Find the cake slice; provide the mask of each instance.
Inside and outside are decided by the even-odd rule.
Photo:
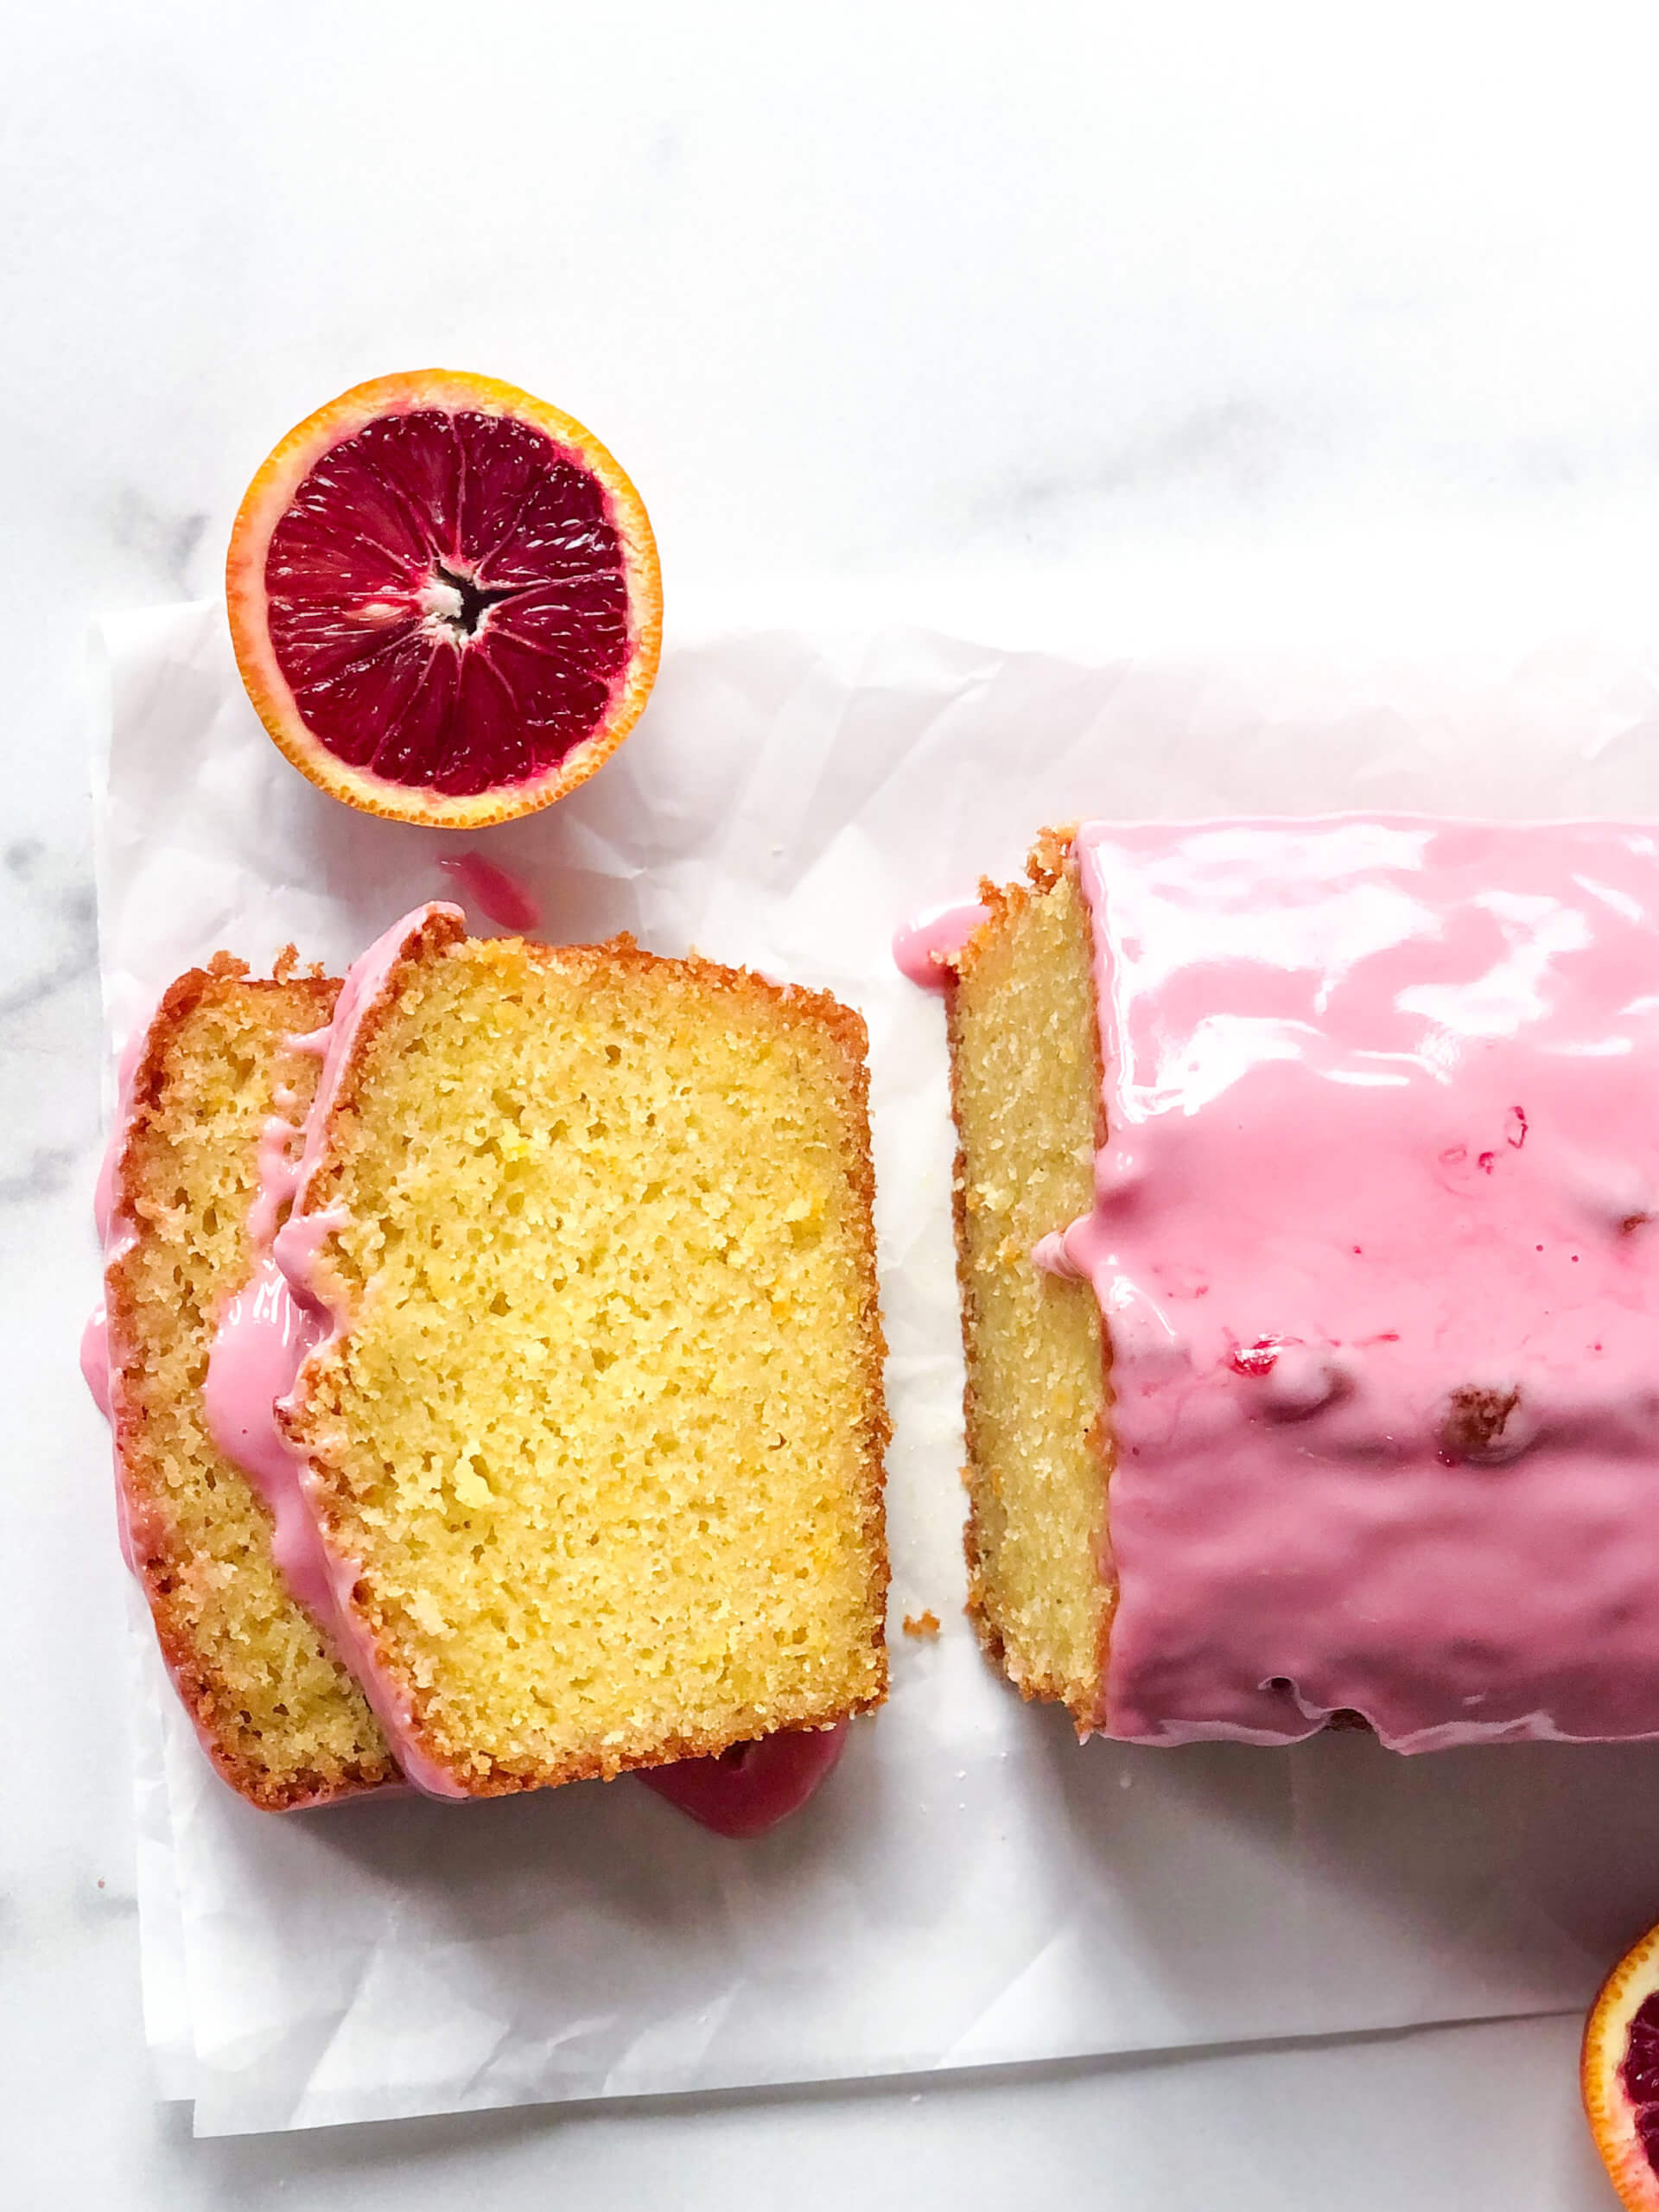
[[[965,1357],[971,1607],[988,1649],[1026,1694],[1062,1700],[1080,1727],[1152,1745],[1211,1738],[1282,1745],[1357,1716],[1401,1751],[1509,1741],[1659,1737],[1659,833],[1651,823],[1488,824],[1382,816],[1165,824],[1092,823],[1041,842],[1022,886],[988,887],[950,958],[946,985],[958,1157],[956,1206]]]
[[[987,1651],[1025,1695],[1064,1702],[1084,1731],[1103,1725],[1102,1697],[1113,1588],[1105,1555],[1106,1492],[1111,1452],[1105,1330],[1090,1284],[1036,1268],[1030,1256],[1041,1238],[1089,1210],[1102,1112],[1102,1071],[1090,971],[1090,919],[1064,838],[1048,837],[1033,852],[1027,884],[981,886],[988,915],[946,969],[948,1026],[958,1154],[953,1188],[964,1351],[969,1612]]]
[[[359,1687],[315,1618],[296,1599],[273,1554],[273,1516],[256,1486],[214,1444],[202,1402],[210,1350],[221,1311],[247,1284],[257,1259],[248,1217],[259,1183],[261,1148],[315,1090],[318,1062],[288,1041],[328,1021],[339,984],[314,976],[257,981],[222,954],[210,969],[190,971],[168,988],[134,1058],[111,1148],[105,1198],[107,1391],[125,1550],[148,1600],[162,1652],[181,1698],[218,1771],[251,1802],[271,1810],[315,1803],[398,1778],[384,1737]]]
[[[778,1730],[827,1728],[885,1694],[882,1339],[878,1321],[861,1020],[830,999],[699,961],[657,959],[627,942],[577,949],[468,939],[454,908],[429,907],[387,936],[347,979],[278,1261],[323,1334],[278,1413],[334,1572],[346,1643],[413,1781],[448,1796],[487,1796],[719,1752]]]

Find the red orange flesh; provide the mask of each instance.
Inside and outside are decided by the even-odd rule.
[[[1583,2044],[1581,2081],[1585,2105],[1597,2146],[1623,2204],[1631,2212],[1659,2212],[1659,1928],[1655,1928],[1626,1955],[1608,1977],[1589,2015]]]
[[[345,393],[291,430],[256,474],[236,519],[226,566],[227,603],[235,654],[252,703],[278,747],[313,782],[363,811],[442,827],[477,828],[545,807],[579,785],[614,751],[639,718],[654,680],[661,644],[661,589],[657,550],[643,502],[609,452],[575,419],[512,385],[462,372],[431,370],[381,378]]]

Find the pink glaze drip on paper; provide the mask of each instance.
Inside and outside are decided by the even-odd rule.
[[[120,1166],[131,1130],[134,1087],[155,1016],[154,1011],[127,1036],[118,1060],[117,1102],[96,1181],[93,1203],[94,1224],[108,1262],[130,1250],[137,1232],[134,1223],[120,1215],[117,1196]]]
[[[112,1384],[107,1311],[101,1300],[85,1325],[79,1345],[79,1362],[80,1371],[96,1406],[107,1421],[113,1419]]]
[[[118,1170],[130,1135],[135,1082],[154,1015],[136,1025],[124,1042],[118,1065],[117,1101],[97,1177],[93,1203],[94,1223],[102,1249],[105,1271],[130,1250],[137,1236],[136,1225],[118,1205]],[[100,1299],[84,1327],[79,1351],[79,1370],[97,1407],[111,1427],[117,1529],[121,1555],[130,1572],[142,1578],[130,1503],[123,1477],[119,1446],[118,1349],[113,1343],[105,1300]]]
[[[1511,1739],[1615,1739],[1659,1735],[1659,829],[1603,823],[1515,827],[1357,817],[1173,826],[1085,824],[1077,845],[1092,923],[1109,1139],[1096,1160],[1096,1205],[1034,1256],[1093,1283],[1112,1341],[1116,1456],[1109,1494],[1117,1599],[1103,1687],[1107,1732],[1129,1740],[1292,1742],[1351,1709],[1401,1751]]]
[[[467,1794],[416,1741],[407,1694],[380,1667],[372,1640],[353,1603],[361,1562],[338,1555],[323,1537],[311,1500],[309,1462],[281,1428],[276,1407],[291,1394],[306,1357],[340,1333],[345,1320],[327,1301],[316,1263],[321,1247],[344,1222],[337,1209],[291,1216],[277,1228],[284,1206],[302,1200],[325,1142],[325,1123],[362,1019],[380,996],[409,938],[435,912],[463,918],[454,906],[429,904],[385,931],[346,973],[331,1023],[291,1044],[320,1055],[323,1064],[298,1160],[291,1156],[297,1129],[268,1122],[259,1147],[259,1186],[249,1216],[257,1262],[249,1286],[228,1302],[215,1336],[204,1394],[207,1419],[216,1446],[254,1481],[273,1513],[273,1552],[296,1598],[312,1611],[360,1683],[408,1781],[425,1794],[453,1799]]]
[[[462,894],[488,919],[503,928],[523,935],[538,930],[542,918],[539,905],[525,882],[474,849],[459,855],[442,856],[436,864],[454,877]]]
[[[903,976],[923,988],[943,991],[954,961],[975,930],[988,917],[988,909],[981,904],[968,902],[928,911],[901,927],[892,939],[892,957]]]
[[[741,1840],[759,1836],[805,1806],[833,1772],[845,1748],[849,1724],[843,1721],[826,1730],[781,1731],[714,1757],[686,1760],[639,1771],[638,1778],[684,1814],[720,1834]]]

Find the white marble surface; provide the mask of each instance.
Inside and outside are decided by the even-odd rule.
[[[645,488],[662,538],[672,626],[857,608],[1087,649],[1165,639],[1363,632],[1405,642],[1472,626],[1546,637],[1600,619],[1643,621],[1659,574],[1659,315],[1649,37],[1635,10],[947,7],[563,6],[111,4],[14,11],[0,76],[0,387],[8,432],[0,551],[10,652],[0,836],[0,1227],[10,1446],[0,1485],[0,1541],[13,1567],[0,1643],[0,2201],[21,2206],[440,2206],[486,2190],[501,2204],[746,2206],[787,2189],[798,2205],[1110,2202],[1120,2206],[1592,2208],[1609,2200],[1580,2134],[1568,2019],[1010,2075],[200,2144],[149,2095],[137,2014],[119,1591],[101,1440],[73,1365],[95,1261],[85,1209],[97,1140],[96,1012],[84,752],[96,696],[84,642],[94,611],[208,590],[248,472],[289,422],[358,377],[435,358],[512,376],[593,422]]]

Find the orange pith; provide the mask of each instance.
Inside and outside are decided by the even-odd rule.
[[[277,747],[313,783],[362,811],[435,826],[475,829],[545,807],[573,790],[608,758],[639,719],[655,679],[661,641],[661,578],[652,528],[637,491],[606,448],[577,421],[513,385],[468,372],[435,369],[384,377],[354,387],[307,418],[280,442],[253,479],[235,521],[226,572],[233,651],[251,702]],[[387,513],[413,512],[406,487],[390,474],[377,487],[370,448],[438,421],[524,443],[572,484],[590,483],[601,524],[574,535],[568,563],[608,563],[594,588],[607,594],[601,632],[582,611],[580,572],[571,611],[561,598],[562,577],[490,573],[460,558],[416,596],[405,573],[397,592],[363,592],[361,607],[341,605],[342,586],[315,620],[285,569],[272,596],[273,539],[279,560],[331,467],[350,456],[358,484],[367,484],[359,539],[372,546],[379,491]],[[442,779],[395,726],[410,697],[409,682],[378,676],[392,664],[436,669],[474,719],[455,708],[443,727]],[[542,682],[588,620],[596,667],[577,666],[562,712],[519,713],[519,696],[495,664],[507,663]],[[357,656],[333,688],[356,725],[348,742],[325,724],[315,701],[329,693],[327,654],[340,638]],[[553,637],[515,637],[494,602],[516,600],[564,628]],[[490,744],[467,754],[480,698]],[[303,666],[296,655],[321,635],[325,647]],[[391,705],[377,715],[378,683]]]
[[[1659,2179],[1639,2126],[1643,2110],[1655,2115],[1656,2105],[1644,2099],[1641,2108],[1633,2100],[1624,2068],[1630,2049],[1632,2024],[1645,2001],[1659,1994],[1659,1927],[1653,1929],[1620,1961],[1602,1988],[1588,2017],[1583,2044],[1580,2075],[1584,2103],[1596,2145],[1622,2203],[1631,2212],[1659,2212]]]

